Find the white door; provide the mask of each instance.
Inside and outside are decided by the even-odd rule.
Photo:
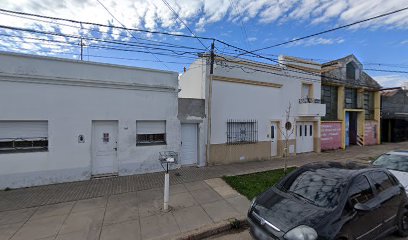
[[[197,158],[198,154],[197,147],[198,147],[197,140],[197,124],[188,124],[185,123],[181,124],[181,152],[180,161],[181,165],[193,165],[197,164]]]
[[[92,149],[93,153],[92,158],[92,175],[105,174],[111,174],[117,172],[116,168],[117,160],[117,151],[118,121],[93,121],[93,130]]]
[[[278,139],[277,138],[278,134],[277,123],[271,123],[270,130],[271,149],[271,156],[277,156],[277,143]]]
[[[296,153],[312,152],[314,147],[314,143],[313,139],[314,135],[313,122],[297,122],[296,128]]]

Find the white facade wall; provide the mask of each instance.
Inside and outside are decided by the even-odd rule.
[[[320,138],[320,117],[312,114],[302,116],[298,115],[299,101],[302,96],[302,83],[311,84],[313,91],[311,98],[320,99],[321,90],[320,65],[316,63],[284,57],[280,58],[280,65],[272,65],[255,62],[242,61],[238,59],[226,59],[220,57],[215,60],[213,79],[209,73],[209,63],[204,70],[194,65],[200,63],[205,64],[205,58],[197,60],[186,73],[180,77],[181,97],[206,98],[206,115],[211,123],[208,127],[210,140],[209,145],[227,144],[227,119],[238,120],[256,120],[258,124],[258,142],[270,141],[270,123],[279,121],[283,130],[286,119],[286,111],[291,103],[290,121],[295,124],[299,121],[316,122],[314,137]],[[269,83],[281,85],[280,87],[265,86],[257,83]],[[315,74],[305,72],[299,69],[304,68],[315,70]],[[296,138],[296,131],[289,138],[293,145]],[[295,145],[290,148],[291,153],[295,153]],[[225,160],[215,159],[219,164]],[[289,65],[295,65],[295,68],[290,68]],[[225,162],[235,161],[230,159]],[[218,155],[214,152],[209,154]],[[283,140],[282,136],[279,140]]]
[[[168,150],[179,152],[180,146],[180,124],[177,118],[177,100],[178,74],[171,72],[74,61],[14,54],[0,54],[0,120],[48,120],[49,151],[45,152],[5,153],[0,154],[0,189],[8,187],[12,188],[89,179],[91,175],[92,153],[92,120],[118,120],[118,140],[117,163],[119,175],[125,175],[157,171],[161,170],[158,160],[158,152]],[[166,120],[166,131],[167,145],[147,146],[136,146],[136,120]],[[82,133],[85,137],[85,143],[78,143],[78,137]]]

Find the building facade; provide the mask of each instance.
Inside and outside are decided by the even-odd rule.
[[[324,115],[325,107],[320,102],[320,64],[288,57],[281,57],[278,65],[273,65],[240,59],[235,59],[223,56],[216,56],[212,75],[208,56],[201,56],[180,78],[180,98],[205,99],[205,117],[203,127],[206,133],[201,142],[201,149],[206,149],[206,154],[202,156],[207,164],[224,164],[236,162],[258,160],[267,160],[277,157],[282,156],[286,149],[291,154],[315,151],[320,153],[320,117]],[[285,130],[285,122],[290,122],[292,126]]]
[[[381,139],[380,122],[380,92],[381,86],[371,77],[363,71],[363,66],[353,54],[346,57],[326,63],[322,65],[322,86],[321,97],[322,101],[326,106],[326,115],[322,117],[321,132],[321,150],[344,149],[351,145],[367,145],[380,144]]]
[[[383,142],[399,142],[408,140],[408,90],[405,88],[395,88],[391,89],[385,89],[381,91],[381,109],[382,113],[381,120],[381,137]]]
[[[178,111],[178,73],[139,68],[18,54],[0,53],[0,189],[12,188],[89,179],[93,176],[108,175],[126,175],[158,171],[162,169],[158,161],[159,151],[180,151],[180,122],[177,117]]]

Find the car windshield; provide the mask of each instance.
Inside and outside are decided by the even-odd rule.
[[[319,207],[332,208],[336,206],[338,202],[338,199],[344,187],[344,182],[345,176],[341,173],[345,170],[343,169],[326,168],[328,169],[318,169],[308,170],[301,173],[294,178],[290,178],[285,182],[281,185],[280,190],[290,193],[296,197],[302,199]]]
[[[373,162],[373,165],[385,168],[392,170],[402,171],[404,172],[408,172],[408,156],[393,154],[383,154],[385,155],[381,155],[378,159]]]

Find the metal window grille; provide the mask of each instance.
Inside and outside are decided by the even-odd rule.
[[[37,138],[0,138],[0,153],[21,152],[47,151],[48,149],[48,138],[46,137],[39,137]]]
[[[364,95],[364,100],[365,118],[367,120],[373,120],[374,118],[374,93],[372,92],[365,92]]]
[[[245,144],[254,143],[258,142],[258,122],[255,120],[244,120],[246,121],[238,120],[234,120],[231,119],[227,120],[227,144]]]

